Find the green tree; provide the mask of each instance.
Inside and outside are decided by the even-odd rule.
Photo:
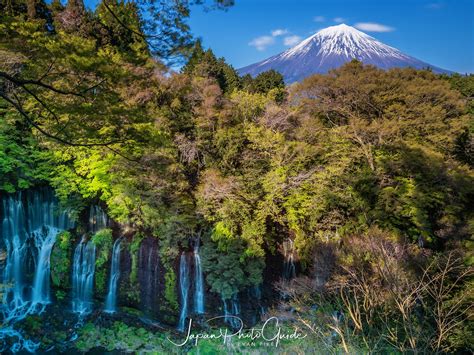
[[[108,8],[105,7],[105,2],[101,2],[96,9],[97,17],[101,27],[101,34],[99,38],[100,45],[110,45],[117,48],[121,51],[130,53],[130,60],[137,58],[146,59],[150,57],[144,34],[142,30],[143,24],[137,4],[133,2],[118,1],[114,2],[107,0],[107,4]]]
[[[182,72],[191,76],[210,78],[215,79],[223,93],[231,93],[240,87],[240,79],[237,72],[231,65],[227,64],[223,58],[217,59],[211,49],[204,51],[199,40],[195,45],[190,58],[186,65],[182,68]]]
[[[254,91],[261,93],[267,93],[273,89],[281,89],[285,87],[283,76],[275,70],[271,70],[260,73],[256,76],[253,83],[253,87]]]

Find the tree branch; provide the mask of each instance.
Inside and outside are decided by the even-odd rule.
[[[23,109],[19,104],[15,102],[10,98],[2,92],[0,90],[0,97],[6,101],[18,111],[25,119],[25,120],[40,132],[47,137],[52,139],[60,143],[71,146],[81,146],[85,147],[102,146],[108,147],[110,145],[120,143],[118,140],[114,141],[105,142],[99,143],[100,142],[92,143],[83,143],[71,142],[64,139],[48,132],[45,130],[32,119],[30,117]]]

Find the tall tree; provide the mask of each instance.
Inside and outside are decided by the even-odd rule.
[[[203,50],[201,42],[198,40],[194,46],[189,60],[182,69],[183,73],[193,76],[211,78],[215,79],[223,92],[230,93],[240,87],[240,79],[238,73],[231,65],[227,64],[224,58],[217,59],[215,55],[211,49]]]
[[[184,55],[188,55],[194,42],[189,26],[186,21],[190,15],[191,7],[198,5],[204,6],[206,10],[215,9],[226,9],[234,4],[234,0],[209,0],[209,4],[206,0],[167,0],[163,1],[159,0],[138,0],[135,2],[143,22],[143,37],[146,41],[152,53],[163,60],[171,63],[178,61],[182,61]],[[123,26],[134,32],[127,24],[120,20],[120,16],[113,10],[113,0],[104,0],[103,4],[106,10]]]

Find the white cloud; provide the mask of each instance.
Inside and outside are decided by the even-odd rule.
[[[249,41],[249,45],[254,47],[258,50],[260,51],[264,51],[267,47],[275,43],[275,41],[274,37],[270,36],[262,36],[255,38],[250,42]]]
[[[381,24],[375,23],[363,22],[365,23],[357,23],[353,26],[363,31],[372,32],[391,32],[395,30],[395,28]]]
[[[288,36],[284,38],[284,45],[287,46],[293,46],[297,44],[301,41],[301,37],[296,35],[291,35],[293,36]]]
[[[254,47],[259,51],[263,51],[273,44],[277,43],[278,37],[282,37],[282,41],[285,46],[293,46],[299,43],[303,39],[297,35],[292,35],[291,32],[286,29],[278,28],[279,29],[272,30],[269,35],[265,35],[257,37],[251,40],[248,44]]]
[[[325,17],[323,16],[315,16],[314,19],[315,22],[323,22],[325,21]]]
[[[346,20],[345,19],[341,17],[337,17],[333,19],[334,22],[338,23],[342,23]]]
[[[271,35],[274,37],[280,36],[288,34],[288,30],[284,29],[278,29],[271,31]]]

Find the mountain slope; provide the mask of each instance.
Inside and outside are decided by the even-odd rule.
[[[438,68],[405,54],[394,48],[384,44],[372,37],[350,26],[343,24],[323,29],[312,36],[304,40],[297,45],[279,54],[257,63],[245,67],[238,70],[241,75],[249,74],[254,76],[264,71],[272,69],[279,71],[284,77],[286,82],[289,83],[300,80],[312,74],[319,73],[326,73],[331,69],[336,68],[349,61],[356,59],[366,64],[371,64],[383,69],[388,69],[394,67],[411,67],[419,69],[430,67],[434,72],[448,73],[448,71]]]

